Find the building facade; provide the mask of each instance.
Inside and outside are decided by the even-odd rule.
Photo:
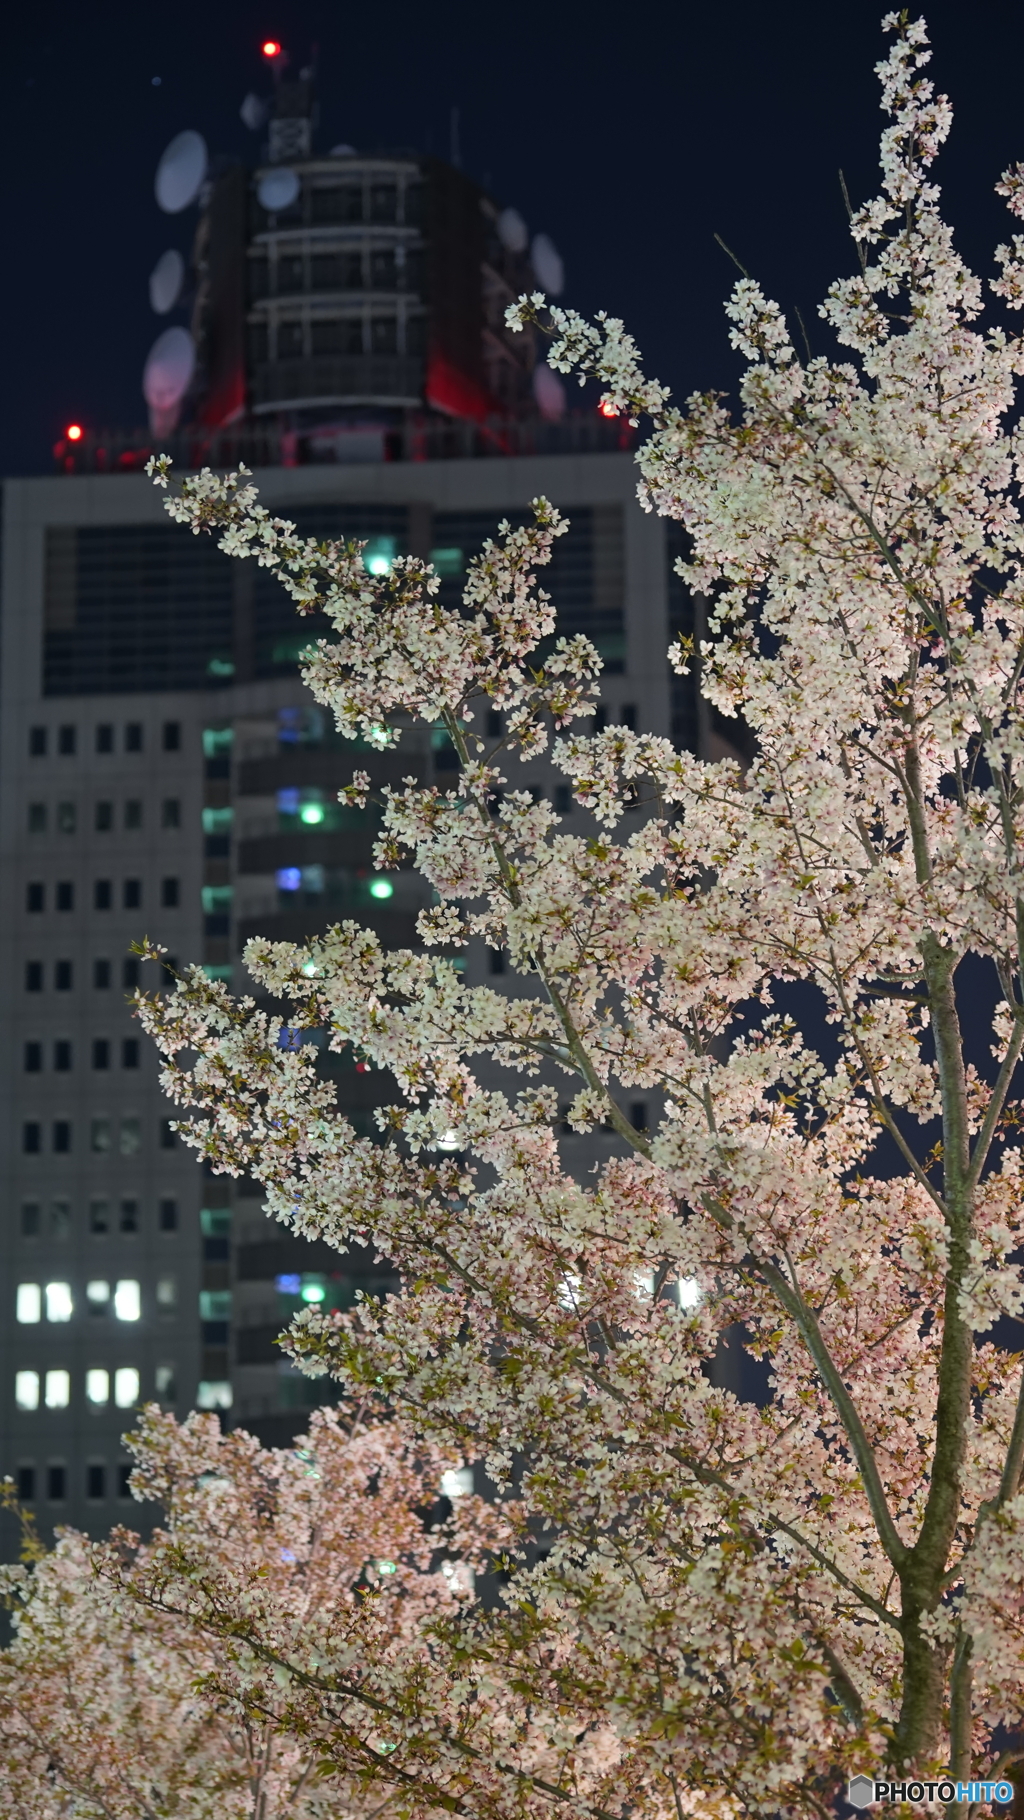
[[[126,1494],[128,1461],[120,1439],[139,1400],[213,1408],[272,1442],[288,1442],[317,1386],[282,1360],[275,1336],[303,1301],[344,1307],[357,1288],[386,1288],[388,1265],[302,1242],[265,1217],[256,1185],[211,1175],[174,1138],[153,1052],[132,1017],[125,994],[162,985],[158,966],[131,953],[144,935],[245,990],[240,951],[249,935],[300,939],[349,916],[370,924],[388,947],[409,946],[427,889],[411,871],[382,875],[372,869],[373,817],[342,808],[336,796],[357,763],[382,782],[411,773],[444,784],[456,760],[442,732],[416,729],[393,755],[368,755],[340,738],[300,683],[298,653],[322,628],[296,616],[279,583],[166,520],[159,495],[141,475],[12,480],[4,486],[2,641],[0,645],[0,987],[9,1037],[0,1054],[4,1318],[0,1332],[0,1471],[14,1475],[46,1527],[63,1520],[103,1532]],[[405,551],[434,559],[446,599],[457,600],[468,560],[504,516],[526,515],[531,498],[546,493],[572,521],[544,578],[565,632],[587,632],[604,656],[601,716],[710,750],[715,738],[665,663],[670,633],[691,629],[673,574],[673,528],[639,510],[628,453],[479,461],[373,462],[269,469],[255,476],[266,504],[318,537],[361,537],[370,569]],[[356,1129],[373,1130],[373,1108],[389,1098],[388,1081],[326,1052],[320,1059]],[[559,811],[573,815],[564,783],[540,762],[519,767],[510,784],[551,795]],[[470,979],[489,980],[501,960],[476,943],[465,962]],[[568,1161],[592,1141],[566,1136]]]

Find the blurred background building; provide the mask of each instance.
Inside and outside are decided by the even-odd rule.
[[[433,559],[446,601],[457,602],[468,562],[503,516],[520,522],[542,492],[572,521],[544,578],[564,633],[586,632],[606,661],[597,720],[656,732],[708,757],[730,750],[730,735],[666,663],[671,638],[700,630],[699,611],[674,571],[681,531],[639,510],[628,429],[600,414],[590,394],[574,414],[536,336],[505,331],[504,305],[524,288],[562,289],[557,251],[450,163],[405,153],[317,152],[313,71],[290,77],[275,46],[273,95],[245,100],[254,132],[267,133],[260,162],[218,168],[197,132],[179,134],[157,170],[156,200],[172,215],[199,209],[190,256],[170,247],[150,279],[154,310],[167,318],[143,375],[149,423],[135,433],[70,428],[55,451],[57,474],[5,482],[0,663],[0,997],[10,1038],[0,1052],[4,1319],[0,1332],[0,1462],[48,1527],[62,1520],[105,1531],[127,1493],[128,1459],[120,1439],[139,1400],[213,1409],[274,1443],[287,1443],[325,1387],[294,1372],[275,1343],[283,1324],[304,1304],[342,1307],[393,1282],[387,1262],[303,1242],[265,1217],[256,1185],[215,1176],[175,1141],[152,1050],[131,1017],[125,994],[163,983],[130,949],[143,934],[244,990],[240,951],[250,935],[302,940],[349,916],[369,924],[389,947],[410,946],[427,887],[412,871],[376,872],[371,862],[377,815],[338,804],[356,763],[380,785],[411,773],[444,786],[457,762],[442,730],[414,730],[391,756],[342,740],[300,683],[300,651],[330,627],[299,618],[273,578],[170,523],[140,466],[156,446],[188,465],[251,462],[264,502],[312,536],[364,539],[366,568],[380,574],[403,552]],[[373,1133],[373,1109],[392,1097],[388,1079],[318,1046],[318,1062],[358,1132]],[[577,820],[564,779],[538,760],[511,777]],[[587,1168],[617,1140],[564,1133],[566,1161]],[[504,960],[476,942],[464,962],[469,980],[494,980]]]

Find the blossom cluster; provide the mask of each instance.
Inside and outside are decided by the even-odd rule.
[[[925,28],[892,14],[883,86],[882,192],[851,219],[860,271],[833,286],[820,311],[837,351],[802,362],[780,308],[745,277],[727,304],[732,344],[745,360],[737,413],[715,394],[674,406],[621,325],[522,299],[510,319],[540,316],[552,330],[551,365],[599,379],[608,407],[652,426],[639,454],[641,504],[687,527],[686,582],[709,602],[699,679],[710,702],[751,729],[754,759],[707,764],[652,735],[573,727],[589,713],[598,660],[584,640],[561,641],[540,661],[556,620],[536,577],[562,524],[551,505],[484,550],[459,611],[442,607],[430,568],[408,561],[383,580],[366,577],[356,547],[310,545],[262,510],[244,476],[187,478],[168,504],[179,521],[276,570],[301,610],[322,607],[337,629],[308,662],[306,680],[343,730],[394,743],[410,716],[446,726],[461,767],[449,790],[407,783],[386,798],[379,863],[410,855],[439,899],[419,923],[426,950],[386,953],[372,932],[347,922],[304,944],[250,942],[247,965],[281,1019],[189,969],[173,995],[138,1000],[188,1140],[218,1168],[254,1175],[280,1220],[338,1246],[369,1241],[401,1272],[401,1292],[348,1313],[299,1316],[286,1343],[303,1370],[332,1376],[347,1397],[381,1396],[426,1442],[478,1460],[525,1525],[508,1543],[501,1607],[466,1624],[466,1669],[485,1690],[497,1661],[533,1712],[578,1713],[580,1739],[603,1714],[622,1802],[653,1813],[722,1800],[749,1814],[820,1813],[849,1772],[875,1764],[968,1777],[994,1767],[998,1731],[1024,1728],[1024,1633],[1015,1618],[1024,1571],[1022,1371],[996,1323],[1024,1307],[1024,1207],[1013,1083],[1024,1040],[1024,545],[1019,435],[1009,426],[1024,345],[984,315],[985,290],[956,253],[931,170],[951,117],[928,79]],[[278,1046],[280,1021],[318,1028],[395,1081],[376,1141],[355,1135],[308,1052]],[[503,787],[508,759],[547,747],[590,822],[570,835],[549,804]],[[511,958],[503,989],[472,985],[452,964],[451,945],[479,936]],[[763,1406],[722,1387],[715,1363],[730,1344],[764,1363],[772,1395]],[[579,1132],[603,1123],[617,1140],[584,1181],[564,1165],[561,1118]],[[473,717],[483,698],[507,710],[502,749],[489,751]],[[527,1796],[496,1779],[474,1810],[502,1817]],[[1019,250],[1002,257],[994,298],[1017,303]],[[569,1798],[548,1762],[529,1786],[529,1800]],[[967,998],[987,1026],[981,1057],[960,1028]],[[634,1092],[659,1111],[646,1131],[626,1115]],[[1020,213],[1020,171],[1001,186]]]

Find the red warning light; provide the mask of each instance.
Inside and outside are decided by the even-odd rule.
[[[282,47],[278,41],[268,40],[263,42],[261,47],[263,55],[269,60],[273,60],[280,56]]]
[[[600,403],[599,408],[600,413],[607,418],[613,418],[619,414],[610,399],[605,399]]]
[[[76,442],[82,439],[84,433],[82,426],[76,423],[71,423],[66,430],[66,439],[71,442]]]

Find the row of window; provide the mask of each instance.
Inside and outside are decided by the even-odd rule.
[[[272,335],[268,323],[252,323],[249,329],[249,357],[255,364],[274,358],[332,357],[403,354],[419,358],[425,351],[425,319],[417,315],[402,320],[396,316],[365,318],[361,315],[329,319],[292,318],[278,323]]]
[[[42,1322],[44,1310],[47,1323],[64,1323],[70,1321],[75,1311],[75,1303],[70,1283],[62,1280],[42,1284],[35,1282],[19,1282],[16,1291],[16,1319],[19,1324],[33,1325]],[[107,1280],[94,1279],[85,1284],[85,1305],[90,1314],[96,1316],[112,1315],[120,1321],[135,1322],[141,1318],[141,1286],[137,1279],[119,1279],[113,1285]],[[156,1303],[161,1309],[168,1310],[175,1308],[177,1298],[176,1283],[174,1277],[163,1277],[156,1284]]]
[[[69,959],[55,961],[52,965],[52,982],[54,991],[73,991],[75,974],[74,963]],[[113,985],[115,965],[109,958],[95,958],[92,963],[92,985],[95,990],[109,990]],[[45,990],[46,968],[43,960],[30,960],[25,962],[24,989],[29,992],[41,992]],[[120,970],[121,984],[126,991],[133,991],[138,987],[140,979],[140,963],[137,957],[129,956],[122,960]],[[172,973],[177,963],[169,958],[166,963]]]
[[[21,1503],[33,1503],[45,1486],[45,1497],[49,1502],[58,1503],[64,1502],[68,1495],[68,1474],[65,1462],[51,1462],[37,1472],[35,1464],[30,1462],[20,1464],[16,1471],[17,1494]],[[85,1464],[85,1496],[91,1501],[102,1501],[108,1497],[108,1483],[114,1483],[118,1499],[131,1499],[132,1464],[127,1462],[118,1463],[115,1467],[112,1482],[109,1478],[106,1462],[95,1461]],[[173,1391],[166,1394],[168,1400],[173,1400]],[[173,1368],[158,1368],[170,1371],[173,1379]]]
[[[78,749],[78,730],[76,725],[65,723],[53,729],[41,724],[30,727],[28,745],[30,758],[46,757],[51,748],[60,756],[75,756]],[[122,726],[121,749],[126,753],[136,754],[144,751],[145,733],[143,722],[131,721]],[[112,755],[117,748],[114,723],[99,723],[94,728],[94,751],[101,755]],[[181,723],[177,721],[164,721],[161,731],[161,749],[165,752],[177,752],[181,750]]]
[[[351,177],[345,183],[325,183],[319,179],[303,184],[289,208],[272,211],[277,222],[305,219],[315,225],[368,222],[386,224],[419,225],[423,216],[423,186],[418,178],[410,178],[403,186],[391,181],[372,180],[365,182]]]
[[[90,1234],[96,1237],[104,1237],[116,1232],[126,1236],[136,1235],[142,1228],[142,1215],[139,1200],[133,1197],[122,1197],[116,1202],[105,1196],[95,1196],[88,1202],[87,1227]],[[65,1241],[70,1237],[73,1225],[72,1206],[68,1199],[58,1198],[51,1201],[46,1209],[40,1200],[26,1200],[21,1205],[20,1228],[22,1237],[26,1239],[46,1238],[56,1241]],[[174,1197],[161,1197],[157,1204],[157,1229],[162,1233],[173,1233],[179,1230],[179,1205]]]
[[[418,247],[348,245],[338,248],[314,251],[307,256],[300,250],[282,250],[273,264],[262,258],[251,258],[249,265],[250,298],[254,303],[272,296],[292,295],[303,292],[374,291],[392,291],[399,289],[420,294],[423,286],[423,253]]]
[[[112,1067],[117,1045],[107,1038],[93,1038],[91,1045],[91,1065],[94,1070],[107,1071]],[[74,1054],[72,1041],[58,1038],[52,1045],[52,1066],[55,1072],[69,1072],[73,1070]],[[44,1069],[45,1045],[39,1040],[29,1040],[24,1043],[23,1064],[25,1072],[38,1073]],[[120,1040],[120,1065],[124,1070],[137,1070],[140,1065],[141,1044],[138,1038],[128,1037]]]
[[[58,912],[74,912],[76,891],[74,881],[58,881],[53,888],[53,905]],[[142,908],[143,880],[130,878],[122,880],[121,901],[124,910],[136,910]],[[44,913],[46,909],[47,889],[45,882],[33,881],[26,885],[26,911],[33,914]],[[93,885],[93,908],[98,911],[112,910],[114,902],[114,882],[108,879],[97,879]],[[180,880],[176,877],[164,877],[160,882],[160,907],[165,908],[180,908]]]
[[[48,1409],[67,1409],[71,1402],[71,1372],[63,1368],[51,1368],[42,1373],[32,1369],[20,1369],[15,1372],[15,1402],[18,1409],[25,1411],[36,1411],[42,1406]],[[84,1375],[85,1400],[95,1408],[105,1407],[110,1401],[112,1388],[115,1407],[122,1409],[132,1409],[139,1401],[140,1375],[137,1367],[121,1366],[111,1372],[105,1368],[88,1368]]]
[[[142,1147],[142,1120],[134,1115],[117,1120],[107,1117],[93,1118],[89,1123],[89,1150],[95,1154],[108,1154],[116,1152],[123,1156],[136,1155]],[[73,1148],[73,1125],[71,1120],[57,1118],[50,1125],[50,1147],[54,1154],[69,1154]],[[28,1155],[40,1155],[44,1147],[44,1124],[40,1121],[25,1121],[22,1127],[22,1152]],[[175,1148],[176,1136],[169,1119],[160,1119],[159,1124],[159,1142],[161,1149]]]
[[[78,805],[73,801],[60,801],[54,807],[52,825],[56,833],[72,835],[78,831]],[[27,818],[27,829],[30,834],[47,834],[50,826],[49,805],[45,802],[33,802],[28,805]],[[142,799],[133,798],[125,801],[122,806],[121,822],[125,831],[137,831],[143,828],[144,806]],[[95,832],[113,832],[115,825],[115,803],[109,800],[100,800],[94,803],[93,825]],[[181,806],[179,797],[163,798],[160,809],[160,826],[163,831],[181,828]]]

